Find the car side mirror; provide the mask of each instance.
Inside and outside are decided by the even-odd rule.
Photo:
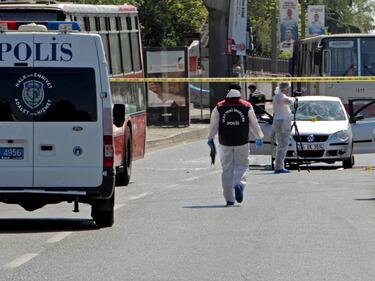
[[[363,115],[356,115],[356,116],[349,118],[351,119],[351,123],[356,123],[357,121],[364,120],[365,119]]]
[[[123,104],[115,104],[113,108],[113,124],[117,127],[122,127],[125,121],[125,105]]]
[[[300,91],[294,91],[293,94],[294,97],[297,97],[302,96],[302,92]]]

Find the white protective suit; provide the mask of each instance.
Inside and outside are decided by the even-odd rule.
[[[236,184],[240,184],[244,190],[246,183],[246,173],[249,163],[249,143],[237,146],[227,146],[219,144],[218,151],[222,167],[222,180],[223,194],[226,201],[235,202],[234,187]],[[263,139],[263,133],[260,128],[253,109],[251,106],[248,113],[249,121],[249,129],[257,139]],[[215,107],[211,115],[208,139],[214,139],[215,135],[218,134],[220,118],[218,109]]]
[[[273,111],[274,115],[273,124],[273,128],[275,132],[276,142],[277,143],[275,159],[275,170],[282,169],[284,168],[284,162],[287,152],[289,143],[289,139],[291,131],[291,114],[290,105],[293,104],[295,99],[287,96],[277,87],[275,91],[275,95],[273,99]]]

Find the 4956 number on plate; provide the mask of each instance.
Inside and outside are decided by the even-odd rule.
[[[24,148],[20,148],[19,147],[15,148],[0,148],[0,159],[11,159],[20,160],[24,158]]]

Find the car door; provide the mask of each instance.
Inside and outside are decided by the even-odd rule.
[[[349,102],[349,110],[350,120],[353,136],[353,151],[355,154],[364,153],[375,153],[375,99],[350,99]]]
[[[100,98],[101,88],[98,71],[94,70],[99,68],[95,45],[92,38],[60,34],[56,36],[35,36],[35,40],[41,47],[40,53],[42,58],[47,58],[51,47],[51,42],[56,46],[71,46],[71,57],[65,56],[63,61],[35,60],[34,67],[35,78],[39,88],[43,88],[43,99],[35,110],[34,123],[34,187],[72,188],[97,187],[102,183],[103,161],[103,138],[102,99]]]
[[[250,154],[253,155],[272,155],[272,151],[273,145],[272,143],[274,138],[274,134],[272,126],[272,122],[273,118],[272,117],[268,112],[265,111],[261,114],[257,114],[257,119],[261,129],[264,135],[262,147],[258,148],[256,148],[255,142],[255,138],[252,134],[250,131]]]
[[[0,191],[2,187],[21,187],[25,188],[32,187],[33,167],[33,125],[32,108],[26,103],[33,104],[33,82],[29,82],[33,71],[33,63],[32,59],[33,45],[32,35],[24,35],[0,33],[0,49],[1,53],[0,62],[0,179]]]

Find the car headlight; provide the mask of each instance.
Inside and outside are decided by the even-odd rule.
[[[339,131],[331,135],[330,140],[333,142],[347,142],[349,139],[349,135],[347,130],[342,130],[340,131]]]

